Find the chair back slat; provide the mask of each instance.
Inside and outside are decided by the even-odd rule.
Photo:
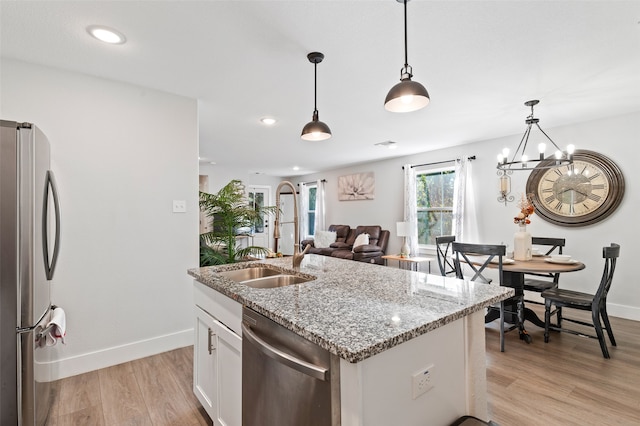
[[[485,282],[492,282],[488,279],[483,275],[484,271],[496,256],[498,266],[499,282],[501,285],[502,281],[503,257],[506,253],[506,246],[502,245],[490,245],[452,242],[452,251],[454,255],[454,262],[457,278],[464,279],[463,267],[462,263],[466,263],[473,272],[472,281],[481,280]],[[477,265],[477,259],[471,258],[474,256],[487,256],[482,265]]]
[[[607,295],[612,283],[617,261],[620,251],[620,245],[612,242],[611,245],[603,248],[603,257],[605,260],[605,265],[600,284],[594,298],[593,304],[598,305],[606,302]]]
[[[448,276],[456,274],[456,270],[451,257],[452,253],[452,249],[451,245],[455,240],[455,236],[441,236],[436,238],[436,245],[438,265],[442,276]]]
[[[547,246],[547,250],[544,254],[548,256],[557,251],[557,254],[563,254],[563,247],[565,246],[566,242],[565,238],[541,237],[532,237],[532,245],[541,246]],[[558,285],[560,274],[558,273],[527,273],[526,275],[538,276],[539,277],[551,278],[554,284]]]
[[[532,244],[542,246],[548,246],[547,250],[544,255],[549,255],[558,249],[558,254],[563,254],[563,247],[565,246],[566,240],[563,238],[538,237],[537,237],[532,237]]]

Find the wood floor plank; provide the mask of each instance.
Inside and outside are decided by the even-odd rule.
[[[100,405],[97,405],[81,409],[70,413],[59,416],[56,421],[57,421],[56,426],[105,426],[103,415],[102,406]]]
[[[68,378],[60,383],[60,391],[58,405],[58,416],[62,416],[101,405],[101,399],[98,372],[94,371]]]
[[[199,426],[199,420],[182,394],[179,386],[172,376],[168,371],[170,367],[163,362],[162,354],[131,362],[133,369],[150,416],[154,426]]]
[[[208,416],[193,392],[193,347],[180,348],[161,354],[163,358],[164,363],[169,366],[168,370],[180,388],[182,393],[196,415],[201,426],[212,426],[213,422]]]
[[[119,426],[123,425],[136,426],[151,426],[152,424],[147,408],[141,393],[131,363],[126,363],[99,370],[99,377],[105,421],[106,426]]]

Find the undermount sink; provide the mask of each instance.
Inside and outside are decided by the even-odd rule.
[[[234,281],[241,282],[254,279],[271,276],[282,274],[282,272],[275,270],[267,268],[261,267],[252,267],[248,268],[234,270],[218,272],[218,274]]]
[[[303,283],[309,281],[309,279],[302,277],[292,275],[283,274],[279,275],[269,276],[266,277],[249,280],[242,282],[246,285],[254,288],[273,288],[286,286],[294,284],[298,284]]]
[[[289,274],[284,272],[263,267],[251,267],[242,269],[218,272],[218,274],[232,280],[254,288],[274,288],[303,283],[312,280],[308,278]]]

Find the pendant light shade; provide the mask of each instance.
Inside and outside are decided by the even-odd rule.
[[[393,88],[389,91],[385,100],[385,108],[392,112],[410,112],[426,107],[430,100],[429,94],[424,86],[418,82],[413,81],[409,78],[406,78],[392,87]]]
[[[400,82],[391,88],[386,97],[385,102],[385,109],[392,112],[411,112],[425,107],[430,101],[430,97],[425,87],[421,84],[410,79],[413,77],[412,71],[412,67],[408,65],[407,44],[407,4],[408,0],[396,0],[404,4],[404,27],[405,61],[404,66],[401,70],[401,75]]]
[[[302,140],[317,141],[329,139],[332,135],[329,126],[325,123],[319,120],[319,116],[316,103],[317,99],[317,64],[321,62],[324,58],[323,54],[319,52],[312,52],[307,55],[309,61],[314,64],[314,108],[312,120],[304,126],[301,136]]]
[[[322,140],[326,140],[332,136],[330,129],[327,124],[323,122],[318,120],[318,112],[314,110],[312,121],[306,124],[303,128],[301,138],[304,140],[317,141]]]

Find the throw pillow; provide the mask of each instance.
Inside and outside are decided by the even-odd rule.
[[[356,237],[356,239],[354,242],[352,251],[358,246],[365,245],[369,244],[369,234],[366,233],[362,233]]]
[[[316,231],[314,238],[314,244],[315,248],[326,248],[336,241],[337,236],[335,231]]]

